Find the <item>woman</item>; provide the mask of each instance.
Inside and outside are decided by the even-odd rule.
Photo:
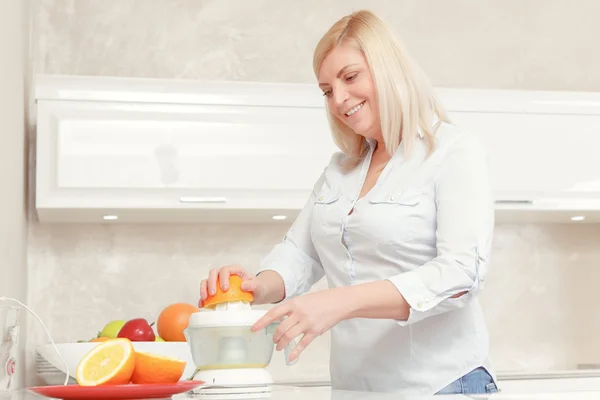
[[[213,270],[201,284],[201,300],[214,291],[219,280],[226,291],[229,274],[239,274],[244,280],[242,288],[255,294],[255,304],[279,303],[254,325],[255,330],[284,317],[274,336],[279,351],[294,338],[302,337],[290,357],[295,359],[314,338],[331,329],[331,380],[333,389],[401,392],[420,394],[451,393],[483,393],[497,391],[488,354],[488,334],[477,298],[487,272],[494,224],[494,214],[486,154],[478,139],[452,125],[424,75],[382,21],[370,12],[360,10],[336,22],[318,43],[314,55],[314,71],[325,99],[332,132],[341,152],[335,154],[315,185],[311,196],[285,237],[264,260],[256,277],[237,265]],[[330,289],[300,296],[325,275]]]

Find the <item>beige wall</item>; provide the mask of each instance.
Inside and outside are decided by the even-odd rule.
[[[570,1],[566,0],[394,0],[305,0],[299,1],[283,0],[170,0],[144,1],[122,0],[33,0],[33,14],[35,21],[33,61],[37,71],[49,73],[203,79],[314,82],[311,63],[313,49],[320,35],[339,17],[358,8],[367,7],[381,14],[400,35],[414,56],[437,86],[600,91],[600,52],[594,51],[599,33],[597,18],[600,13],[600,2],[593,0]]]
[[[436,86],[600,91],[600,56],[592,39],[600,36],[600,27],[594,17],[600,14],[600,2],[543,0],[472,1],[468,0],[420,1],[322,1],[238,0],[216,1],[182,0],[144,1],[122,0],[33,0],[32,62],[35,73],[205,79],[312,82],[311,54],[318,37],[333,21],[352,10],[366,5],[382,14],[400,34]],[[235,261],[254,269],[263,255],[280,239],[288,225],[257,226],[91,226],[32,225],[29,245],[30,301],[58,341],[88,339],[110,319],[142,316],[153,320],[164,305],[179,301],[196,302],[199,282],[210,268]],[[590,304],[588,295],[595,292],[600,276],[600,227],[596,225],[499,225],[496,230],[493,265],[487,289],[481,297],[492,336],[492,355],[499,371],[575,369],[579,363],[600,362],[600,316]],[[316,341],[296,367],[297,375],[318,380],[327,374],[327,336]],[[34,343],[45,343],[41,329],[34,329]],[[291,377],[282,368],[273,372],[282,380]]]
[[[25,184],[25,123],[24,108],[25,64],[27,52],[27,35],[28,1],[16,0],[2,0],[0,4],[0,189],[0,295],[15,298],[22,302],[26,301],[26,245]],[[18,373],[23,364],[17,363],[17,382],[21,381],[23,375]]]

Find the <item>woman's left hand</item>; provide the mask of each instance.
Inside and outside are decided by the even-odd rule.
[[[300,354],[314,339],[327,331],[345,318],[348,306],[344,304],[343,291],[336,289],[328,289],[293,298],[271,309],[253,325],[252,331],[257,331],[286,316],[279,325],[274,334],[274,341],[277,345],[276,350],[284,349],[294,338],[303,335],[295,349],[291,352],[289,361],[296,359]]]

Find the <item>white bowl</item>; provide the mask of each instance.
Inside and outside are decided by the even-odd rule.
[[[182,359],[187,363],[183,374],[180,380],[185,380],[189,378],[194,374],[195,368],[188,342],[132,342],[133,346],[136,351],[153,353],[160,355]],[[74,378],[77,366],[81,359],[92,349],[103,342],[83,342],[81,343],[60,343],[56,344],[58,351],[68,366],[70,376]],[[36,350],[41,357],[64,374],[66,370],[65,366],[51,344],[37,346]]]

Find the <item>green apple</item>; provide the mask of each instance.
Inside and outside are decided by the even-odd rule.
[[[102,330],[99,335],[99,337],[101,336],[111,338],[117,338],[118,333],[127,321],[123,320],[114,320],[105,325],[105,326]]]

